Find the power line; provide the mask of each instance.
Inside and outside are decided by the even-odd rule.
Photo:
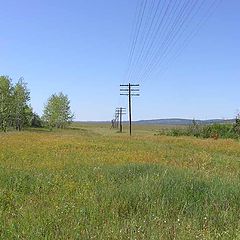
[[[142,49],[137,60],[136,60],[140,65],[140,72],[137,68],[137,63],[135,66],[135,74],[137,71],[137,73],[141,72],[144,67],[144,63],[148,61],[149,55],[154,49],[158,44],[157,43],[158,37],[160,40],[160,36],[158,36],[159,32],[160,34],[164,33],[163,29],[166,24],[168,18],[167,14],[171,15],[173,8],[171,8],[171,4],[172,0],[168,1],[165,1],[166,6],[163,5],[161,9],[161,11],[159,17],[156,22],[152,31],[148,38],[149,39],[146,45],[145,50],[143,47]],[[161,2],[160,0],[159,3],[158,7],[159,7]],[[157,7],[156,11],[158,11],[158,9]]]
[[[212,3],[207,12],[202,19],[194,29],[189,33],[185,39],[185,41],[180,45],[178,50],[174,53],[173,53],[171,57],[169,57],[167,64],[166,62],[165,71],[163,68],[161,72],[162,74],[167,71],[168,68],[176,61],[183,51],[189,44],[190,42],[197,34],[213,13],[214,10],[218,7],[221,2],[221,0],[217,0]]]
[[[150,14],[151,17],[152,14],[150,13],[154,13],[152,18],[147,16],[148,23],[150,23],[150,25],[149,29],[148,29],[146,34],[144,34],[144,30],[142,30],[143,34],[142,33],[143,37],[142,36],[143,40],[143,43],[141,49],[141,51],[138,57],[138,58],[133,65],[133,68],[137,65],[142,54],[145,48],[146,42],[147,44],[147,40],[149,37],[148,38],[149,34],[150,36],[151,30],[153,26],[154,21],[157,15],[158,10],[161,2],[161,1],[162,0],[158,1],[158,3],[156,7],[156,9],[154,12],[155,1],[152,2],[152,7],[150,12],[149,10]],[[134,73],[130,73],[129,76],[129,78],[131,78],[131,74],[132,74]],[[147,25],[146,23],[145,26]],[[140,43],[139,45],[141,45]]]
[[[130,83],[133,79],[139,81],[145,81],[151,77],[153,73],[160,65],[163,70],[164,63],[170,65],[172,58],[181,53],[209,16],[211,11],[219,0],[150,0],[142,0],[136,9],[135,21],[136,25],[133,29],[133,37],[128,60],[126,78]],[[133,96],[139,96],[139,84],[130,84],[122,85],[121,84],[120,95],[128,96],[129,112],[129,120],[130,136],[132,133],[132,108],[131,101]]]
[[[133,42],[132,50],[130,55],[131,59],[128,70],[128,80],[136,79],[139,81],[147,80],[159,65],[163,66],[164,62],[168,61],[168,59],[175,52],[184,45],[188,45],[184,43],[192,38],[188,35],[193,35],[192,32],[196,32],[196,27],[199,27],[198,21],[202,22],[202,18],[199,18],[201,11],[205,17],[205,12],[209,13],[209,1],[201,0],[157,0],[153,0],[150,2],[142,1],[143,5],[139,14],[140,18],[140,24],[138,25],[136,37]],[[210,1],[212,2],[216,2],[221,0]]]
[[[165,32],[165,34],[163,37],[163,41],[159,44],[158,48],[153,51],[149,58],[149,60],[146,65],[143,71],[142,72],[142,78],[146,75],[143,75],[151,71],[151,67],[156,65],[156,62],[157,64],[159,58],[161,58],[162,54],[165,50],[165,48],[164,47],[169,45],[170,43],[171,45],[171,38],[175,36],[176,36],[183,26],[184,21],[191,13],[197,2],[191,1],[189,5],[189,2],[185,2],[181,7],[177,15],[173,14],[170,18],[169,16],[169,21],[164,27],[163,32]]]
[[[206,12],[200,22],[197,23],[196,27],[191,30],[192,31],[187,32],[188,28],[186,27],[177,38],[175,37],[172,42],[172,45],[166,47],[163,53],[156,64],[153,66],[152,67],[151,72],[150,70],[148,74],[148,78],[150,77],[151,73],[152,72],[153,72],[156,67],[163,63],[165,59],[170,58],[171,55],[169,54],[173,52],[173,56],[172,59],[177,57],[186,47],[188,45],[189,45],[190,40],[197,34],[202,26],[210,16],[215,6],[216,8],[217,4],[217,3],[221,3],[217,0],[215,0],[209,5],[211,6],[206,6]],[[191,19],[193,19],[204,6],[204,2],[202,2],[202,3],[199,7],[194,14]],[[179,37],[180,39],[186,31],[187,33],[187,34],[183,41],[179,41]],[[177,47],[175,46],[179,46],[179,47],[174,53],[174,49]],[[170,63],[168,60],[168,64],[170,64]]]
[[[161,43],[158,49],[152,54],[151,58],[148,62],[142,74],[142,78],[144,78],[146,74],[151,74],[154,69],[158,66],[159,66],[160,61],[164,56],[164,55],[169,48],[174,44],[174,40],[176,39],[176,43],[180,42],[182,34],[186,31],[184,31],[185,23],[191,18],[191,14],[194,13],[195,7],[196,9],[198,5],[198,1],[192,1],[191,4],[187,5],[184,4],[180,10],[179,15],[177,15],[171,26],[170,24],[170,28],[169,30],[165,36],[164,40]],[[171,47],[172,51],[175,48]]]
[[[141,4],[136,27],[134,36],[131,49],[130,52],[129,59],[129,61],[127,73],[128,75],[131,68],[133,59],[133,58],[136,48],[136,47],[138,40],[139,36],[143,21],[143,19],[146,9],[147,4],[147,0],[142,0],[142,4]]]

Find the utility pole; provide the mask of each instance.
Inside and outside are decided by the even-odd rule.
[[[116,109],[116,114],[119,116],[120,120],[120,130],[121,134],[123,130],[122,122],[122,119],[123,115],[127,114],[126,113],[125,110],[127,109],[125,108],[121,107]]]
[[[115,113],[115,128],[118,128],[119,122],[119,112],[118,114],[116,110]]]
[[[132,96],[140,96],[139,91],[140,91],[139,88],[139,84],[132,84],[130,83],[126,85],[120,85],[121,89],[120,90],[120,95],[124,96],[128,96],[129,100],[128,98],[129,104],[129,123],[130,137],[132,134],[132,105],[131,101]]]

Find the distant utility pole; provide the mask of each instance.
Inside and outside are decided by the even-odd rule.
[[[126,109],[127,108],[123,108],[121,106],[120,108],[116,108],[116,113],[118,117],[119,120],[120,118],[120,130],[121,134],[123,130],[122,122],[122,118],[124,114],[125,116],[126,112],[125,113]]]
[[[119,122],[119,115],[115,110],[115,128],[118,128]]]
[[[120,95],[128,96],[129,100],[129,121],[130,137],[132,134],[132,114],[131,97],[134,96],[140,96],[139,91],[140,91],[139,88],[139,84],[132,84],[130,83],[126,85],[120,85],[121,89],[120,90]]]

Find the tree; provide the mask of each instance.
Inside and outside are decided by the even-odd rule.
[[[24,125],[30,126],[29,125],[31,124],[31,120],[33,113],[32,114],[32,109],[28,104],[28,103],[30,100],[30,93],[28,89],[27,90],[27,85],[23,80],[23,78],[20,78],[18,82],[16,84],[13,89],[13,122],[16,129],[16,130],[21,131]]]
[[[43,120],[45,121],[50,128],[56,127],[57,128],[64,128],[69,124],[71,123],[73,119],[73,115],[70,108],[70,100],[69,100],[67,95],[64,95],[62,92],[58,94],[54,94],[48,99],[47,103],[44,108]]]
[[[11,115],[12,111],[12,91],[13,93],[12,80],[7,76],[0,76],[0,127],[2,131],[6,132],[7,130],[7,128],[10,124]]]
[[[240,115],[239,113],[236,117],[235,124],[233,126],[234,132],[238,135],[236,136],[240,136]]]
[[[33,113],[31,121],[31,127],[38,128],[39,128],[43,127],[43,123],[40,117],[37,113]]]

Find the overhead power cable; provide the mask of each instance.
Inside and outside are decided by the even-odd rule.
[[[136,18],[132,42],[129,57],[126,80],[129,82],[140,81],[144,82],[152,76],[156,70],[165,68],[163,67],[171,64],[171,59],[175,56],[182,52],[199,30],[199,29],[211,14],[214,8],[220,0],[141,0],[140,4],[137,8]]]

